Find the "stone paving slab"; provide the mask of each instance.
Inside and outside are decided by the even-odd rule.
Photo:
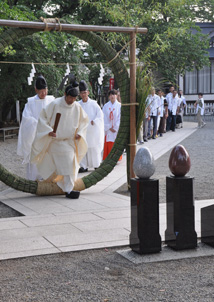
[[[98,220],[94,221],[84,222],[73,223],[74,226],[83,232],[93,231],[97,231],[101,230],[105,231],[109,229],[114,229],[125,228],[129,230],[130,230],[130,217],[125,217],[127,218],[120,218],[105,220]]]
[[[87,250],[96,249],[100,249],[105,248],[107,251],[107,248],[112,248],[112,246],[124,247],[128,245],[128,239],[124,239],[126,240],[108,241],[106,241],[104,246],[103,242],[93,242],[92,244],[88,243],[79,245],[64,247],[59,248],[60,251],[63,252],[71,252]]]
[[[47,249],[53,248],[53,245],[44,238],[40,236],[41,237],[21,238],[17,238],[19,239],[13,238],[13,240],[5,240],[1,242],[0,249],[0,257],[2,254],[11,253],[15,253],[27,251],[33,251],[33,249],[36,253],[36,250]]]
[[[20,213],[26,216],[38,216],[38,213],[32,210],[27,207],[22,205],[18,202],[15,200],[8,199],[2,200],[0,196],[0,200],[6,205],[13,209],[14,209]]]
[[[22,258],[34,256],[48,255],[52,254],[56,254],[61,252],[59,249],[55,248],[42,248],[40,249],[32,250],[28,250],[12,252],[9,250],[5,253],[1,253],[0,256],[0,260],[7,260],[11,259]]]
[[[12,229],[16,229],[25,228],[25,225],[21,222],[19,220],[15,220],[3,221],[0,220],[0,231],[3,230]]]
[[[19,222],[20,221],[25,225],[29,227],[53,225],[57,225],[69,223],[86,222],[93,222],[94,220],[98,221],[102,219],[92,213],[80,213],[82,214],[76,213],[72,213],[71,215],[67,214],[56,216],[55,215],[44,217],[45,216],[40,217],[40,216],[28,218],[28,217],[19,218]]]
[[[32,238],[50,236],[54,235],[69,234],[74,234],[74,233],[78,234],[82,233],[79,229],[74,226],[70,224],[61,224],[57,225],[55,224],[53,225],[40,226],[32,227],[27,227],[20,229],[21,228],[13,229],[1,230],[0,233],[1,242],[5,241],[9,241],[15,238],[17,239]]]
[[[122,228],[118,228],[116,229],[108,229],[104,231],[103,230],[99,230],[89,231],[79,234],[71,234],[73,233],[68,234],[56,235],[48,236],[44,237],[48,240],[49,243],[53,244],[53,246],[60,248],[64,247],[89,244],[92,245],[98,243],[102,243],[104,248],[106,243],[107,242],[112,243],[112,246],[117,246],[117,241],[125,240],[127,243],[129,236],[129,231]]]
[[[97,216],[107,220],[122,218],[129,218],[130,216],[130,209],[124,208],[126,209],[121,208],[119,209],[115,209],[113,212],[112,210],[108,211],[100,212],[102,211],[98,212],[94,212],[95,216],[96,214]]]

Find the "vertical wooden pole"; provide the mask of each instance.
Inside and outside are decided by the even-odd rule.
[[[136,34],[137,33],[133,32],[130,35],[130,103],[136,103]],[[130,105],[130,179],[134,177],[135,177],[135,175],[133,169],[133,162],[135,157],[136,151],[136,106],[134,105]]]

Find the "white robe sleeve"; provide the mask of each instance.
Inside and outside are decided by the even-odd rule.
[[[87,138],[88,148],[97,148],[101,151],[102,151],[104,143],[104,118],[103,113],[99,105],[98,105],[93,108],[93,109],[95,112],[95,118],[93,119],[94,125],[91,125],[90,120],[89,123],[87,131]]]
[[[50,126],[50,122],[54,108],[54,102],[52,102],[45,108],[41,111],[40,117],[38,122],[36,136],[32,146],[31,153],[31,162],[34,163],[40,163],[43,159],[46,151],[48,147],[51,142],[52,138],[49,134],[54,129]]]
[[[17,150],[17,154],[23,157],[24,159],[23,163],[29,163],[30,159],[31,147],[35,136],[37,124],[37,121],[33,116],[28,103],[25,106],[22,116],[21,127],[20,125],[18,140]]]
[[[80,163],[80,162],[85,155],[87,151],[88,146],[86,140],[86,136],[88,124],[88,117],[84,110],[83,110],[81,106],[80,105],[80,110],[79,125],[77,130],[77,134],[80,135],[81,138],[78,140],[77,139],[77,144],[76,148],[77,154],[76,153],[77,158],[77,162]]]
[[[107,105],[104,105],[103,109],[104,121],[104,129],[106,133],[112,126],[112,123],[109,118],[110,111],[108,109]]]
[[[114,116],[114,128],[116,131],[117,132],[118,132],[120,124],[121,112],[121,106],[119,102],[118,107],[116,111],[116,116]]]

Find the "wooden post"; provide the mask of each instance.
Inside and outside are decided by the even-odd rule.
[[[136,151],[136,106],[131,104],[136,102],[136,34],[137,33],[133,32],[130,35],[130,105],[130,155],[130,179],[135,177],[135,175],[133,169],[133,162],[135,157]]]

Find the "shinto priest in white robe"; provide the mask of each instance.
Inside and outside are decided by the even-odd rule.
[[[100,164],[102,160],[102,152],[104,144],[104,120],[103,113],[100,107],[95,100],[88,98],[86,103],[82,100],[78,102],[87,114],[89,119],[89,125],[88,125],[86,138],[88,146],[88,150],[85,157],[84,157],[79,165],[85,169],[90,167],[95,168],[99,167]],[[95,122],[92,126],[91,121]]]
[[[74,183],[77,178],[79,167],[79,163],[85,155],[87,151],[86,134],[88,123],[88,119],[87,115],[82,108],[79,103],[75,101],[72,105],[68,105],[65,100],[64,96],[50,103],[46,108],[42,110],[38,123],[35,139],[32,146],[31,161],[36,164],[39,172],[42,176],[44,180],[53,177],[52,181],[56,182],[59,187],[65,192],[69,192],[73,190]],[[59,112],[61,116],[56,133],[56,138],[53,138],[48,134],[53,131],[56,115]],[[77,134],[81,137],[79,140],[74,139]]]
[[[30,97],[25,105],[22,116],[22,119],[19,131],[17,150],[18,155],[24,158],[23,164],[27,164],[26,167],[26,175],[27,179],[34,180],[41,179],[41,175],[39,175],[38,171],[35,164],[30,163],[30,157],[32,144],[35,137],[36,130],[39,117],[41,110],[47,106],[51,102],[55,99],[54,96],[49,95],[42,99],[39,98],[37,94],[33,97]]]

